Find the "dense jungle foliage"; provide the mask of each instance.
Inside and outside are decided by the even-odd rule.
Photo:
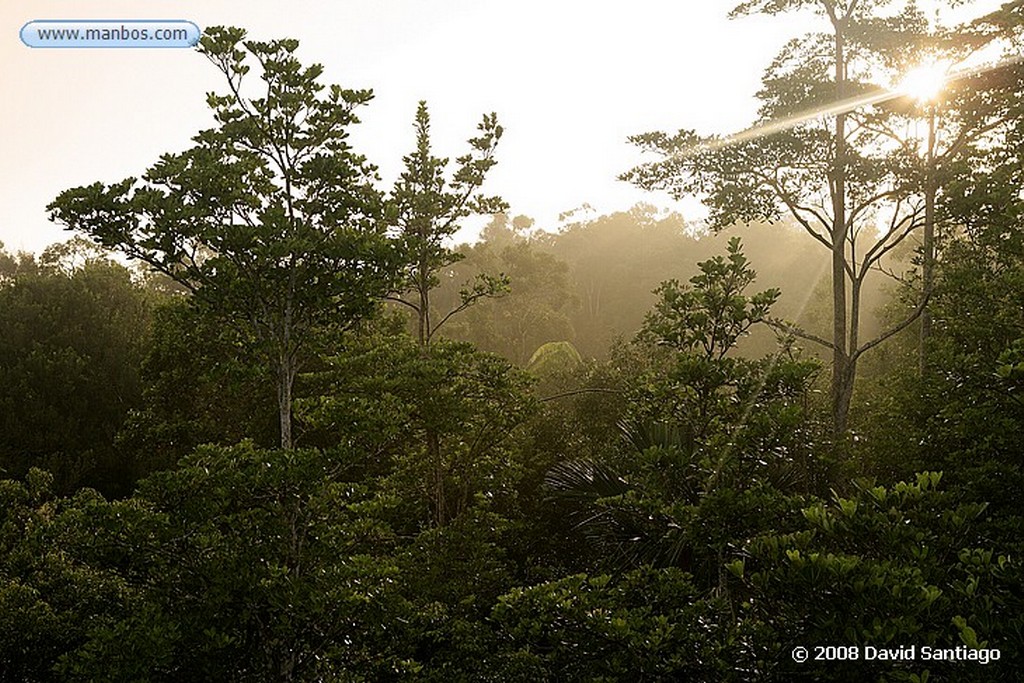
[[[922,281],[916,232],[877,262],[888,274],[858,288],[862,338],[897,331],[861,354],[846,429],[836,429],[830,354],[809,339],[832,334],[832,290],[820,247],[796,221],[754,215],[710,233],[650,207],[553,226],[537,226],[482,190],[503,130],[489,113],[455,162],[433,156],[427,105],[415,114],[416,143],[391,191],[378,189],[372,166],[348,146],[346,131],[371,93],[319,85],[320,68],[300,66],[296,41],[246,42],[238,29],[211,29],[200,47],[233,87],[209,100],[217,122],[188,151],[165,156],[141,178],[69,189],[49,206],[52,218],[83,235],[37,255],[0,253],[0,681],[791,681],[1014,681],[1024,646],[1020,488],[1024,485],[1024,262],[1021,117],[1009,116],[971,154],[953,159],[936,203],[942,234],[932,283]],[[477,243],[454,248],[451,238],[465,217],[491,216]],[[236,89],[252,64],[260,65],[268,95],[249,100]],[[895,191],[921,195],[920,168],[899,167]],[[871,159],[860,158],[850,185],[870,175]],[[869,657],[914,646],[916,658]],[[832,646],[839,659],[815,660],[816,646]],[[920,332],[921,301],[927,302],[931,330]],[[954,659],[922,659],[928,647]]]

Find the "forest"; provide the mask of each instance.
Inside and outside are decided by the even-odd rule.
[[[697,197],[709,211],[703,222],[645,204],[605,216],[581,211],[553,227],[516,213],[487,182],[503,150],[500,114],[485,113],[463,149],[436,150],[426,101],[411,121],[416,140],[390,188],[350,140],[374,93],[323,83],[321,65],[304,63],[298,39],[252,40],[242,28],[206,27],[197,50],[220,75],[221,90],[206,95],[213,122],[185,151],[163,154],[142,176],[67,188],[45,210],[70,236],[38,254],[0,249],[0,681],[1016,681],[1024,648],[1021,491],[1024,485],[1024,67],[1020,60],[1024,2],[965,24],[942,28],[913,3],[894,9],[881,0],[747,0],[733,13],[771,15],[808,7],[817,10],[823,32],[793,39],[765,70],[758,119],[741,135],[708,137],[691,130],[639,133],[631,140],[654,160],[623,172],[621,180],[677,198]],[[924,62],[945,70],[932,91],[889,85]],[[475,242],[458,245],[453,235],[471,219],[485,226]],[[981,53],[989,63],[960,68]]]

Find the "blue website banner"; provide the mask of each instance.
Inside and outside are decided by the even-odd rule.
[[[195,46],[202,32],[194,22],[183,20],[127,20],[35,20],[25,24],[20,31],[21,42],[32,48],[189,48]]]

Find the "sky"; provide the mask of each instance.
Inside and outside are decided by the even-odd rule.
[[[735,0],[641,0],[612,3],[572,0],[189,0],[0,0],[0,213],[0,240],[8,251],[38,251],[71,235],[47,220],[45,206],[66,188],[140,175],[163,153],[184,151],[195,133],[213,125],[204,94],[224,89],[219,71],[191,49],[33,49],[22,44],[17,33],[26,22],[43,19],[184,19],[200,26],[233,25],[245,28],[252,39],[297,38],[301,44],[297,56],[304,63],[324,64],[323,81],[376,92],[352,135],[354,146],[380,168],[382,187],[390,187],[414,143],[412,121],[419,99],[430,105],[436,154],[453,158],[463,153],[483,112],[496,112],[505,132],[486,191],[503,196],[513,213],[529,215],[544,229],[556,228],[560,214],[589,204],[600,215],[649,201],[693,219],[701,213],[697,203],[678,204],[615,179],[644,159],[627,141],[629,135],[655,130],[695,129],[704,134],[726,134],[746,128],[754,119],[761,72],[785,41],[820,25],[811,13],[727,19]],[[999,1],[979,0],[960,12],[973,17],[998,7]]]

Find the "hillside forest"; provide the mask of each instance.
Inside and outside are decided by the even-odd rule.
[[[1024,649],[1021,492],[1024,484],[1024,70],[1017,58],[955,74],[932,99],[880,88],[878,81],[935,54],[952,63],[982,50],[1018,54],[1023,16],[1019,1],[963,26],[940,28],[915,6],[852,0],[749,0],[734,12],[775,14],[807,5],[818,10],[823,33],[794,39],[765,71],[759,116],[748,134],[710,138],[687,129],[634,136],[650,160],[621,177],[652,192],[701,199],[709,217],[697,221],[646,203],[608,216],[581,209],[548,226],[516,212],[487,183],[502,150],[500,114],[484,114],[463,149],[435,150],[428,102],[409,112],[415,139],[392,186],[352,144],[348,132],[372,112],[372,92],[323,83],[321,65],[304,63],[298,39],[253,40],[241,28],[207,28],[196,52],[221,74],[222,89],[207,96],[212,122],[184,151],[162,155],[142,176],[67,188],[45,210],[69,237],[38,254],[0,251],[0,681],[1015,681]],[[483,226],[478,240],[458,245],[453,235],[472,220]]]

